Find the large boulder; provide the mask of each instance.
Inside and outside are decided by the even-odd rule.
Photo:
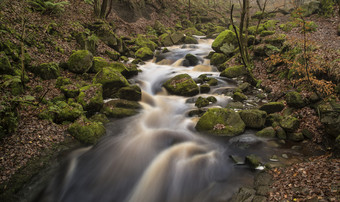
[[[245,124],[242,120],[238,113],[230,109],[216,108],[210,108],[199,120],[195,128],[200,132],[205,132],[211,134],[222,136],[233,136],[241,134],[244,130],[245,128]]]
[[[263,111],[267,112],[267,114],[269,114],[277,112],[281,112],[284,108],[284,104],[281,102],[269,102],[271,103],[267,103],[261,106],[259,109]]]
[[[305,106],[306,105],[300,93],[296,92],[297,91],[293,91],[288,93],[287,93],[285,97],[285,99],[287,103],[288,106],[296,108],[301,108]]]
[[[118,71],[110,67],[106,67],[101,70],[101,71],[97,73],[93,80],[95,84],[96,83],[99,83],[103,85],[103,97],[106,98],[113,98],[117,97],[118,90],[123,87],[129,86],[129,84],[125,77]]]
[[[112,100],[108,102],[105,103],[101,111],[104,114],[108,117],[111,118],[122,118],[135,115],[139,113],[139,108],[140,110],[141,106],[138,102],[125,100],[120,99],[118,100]]]
[[[221,53],[229,54],[231,52],[229,51],[223,51],[223,46],[229,46],[231,51],[232,48],[234,50],[237,45],[237,40],[236,36],[234,32],[230,30],[226,30],[222,32],[217,36],[217,37],[212,44],[212,47],[214,51]]]
[[[72,84],[66,84],[68,85],[64,85],[60,87],[60,89],[67,99],[68,98],[75,98],[79,95],[80,91],[79,89],[76,85]]]
[[[326,132],[334,137],[336,137],[340,135],[340,106],[339,102],[331,101],[333,102],[323,102],[319,104],[317,108],[320,113],[321,123],[323,123],[325,128]]]
[[[223,72],[221,72],[220,76],[229,78],[233,78],[241,76],[247,73],[246,68],[242,65],[236,65],[238,66],[234,66],[226,68]]]
[[[181,44],[183,43],[185,39],[185,35],[184,34],[179,32],[176,32],[171,35],[171,39],[173,43],[174,44],[176,45]]]
[[[155,50],[158,46],[157,44],[149,39],[142,35],[137,35],[139,36],[135,39],[135,43],[138,47],[142,48],[143,47],[148,47],[150,50],[155,51]]]
[[[263,128],[264,124],[265,124],[266,120],[267,113],[264,111],[259,110],[255,109],[252,109],[248,110],[243,110],[239,112],[240,116],[245,124],[246,124],[246,127],[253,128]]]
[[[136,85],[130,85],[132,86],[128,86],[120,88],[118,92],[118,96],[121,100],[122,99],[133,101],[140,101],[142,95],[140,87]]]
[[[105,67],[110,66],[110,63],[103,58],[101,57],[94,57],[93,60],[93,64],[89,71],[89,72],[93,73],[97,73],[103,69]]]
[[[257,132],[256,135],[256,136],[268,138],[274,138],[276,136],[276,132],[274,128],[272,127],[267,127],[263,129],[262,130]]]
[[[298,129],[298,128],[300,124],[300,123],[299,119],[296,118],[292,116],[284,116],[286,117],[282,117],[284,118],[280,120],[280,125],[285,131],[289,132],[293,132]]]
[[[60,72],[59,67],[57,63],[51,62],[53,63],[44,63],[37,66],[32,69],[34,73],[40,77],[45,80],[53,79],[57,79],[60,75]]]
[[[215,65],[216,66],[222,64],[227,60],[227,56],[225,54],[221,53],[214,53],[211,58],[210,61],[211,65]]]
[[[84,117],[81,117],[74,123],[69,126],[68,131],[72,136],[81,142],[85,144],[90,145],[95,144],[106,132],[106,130],[103,124],[103,123],[95,121],[91,121]]]
[[[168,91],[169,93],[182,96],[193,96],[198,94],[199,93],[199,89],[197,85],[193,79],[187,74],[180,74],[166,81],[163,85]]]
[[[84,114],[83,107],[79,104],[74,102],[69,104],[63,101],[57,101],[56,103],[52,103],[47,109],[38,115],[40,119],[46,119],[50,121],[52,121],[59,124],[65,122],[65,121],[72,122],[76,120],[79,117]]]
[[[186,66],[196,66],[198,64],[199,60],[195,55],[191,54],[187,54],[185,57],[185,62],[183,62],[183,65]]]
[[[153,51],[149,48],[147,47],[143,47],[139,49],[138,49],[135,54],[136,57],[142,60],[147,60],[152,59],[154,54],[153,55]]]
[[[93,61],[93,57],[92,53],[87,50],[78,50],[71,55],[68,61],[68,67],[71,72],[82,74],[82,73],[86,73],[92,66]]]
[[[88,114],[93,114],[96,112],[100,111],[104,102],[103,103],[102,89],[102,85],[100,84],[93,84],[91,85],[82,87],[80,90],[79,96],[77,98],[77,102],[81,104],[83,107],[85,111],[87,111]]]
[[[165,34],[162,34],[159,38],[160,41],[163,46],[170,46],[174,45],[174,44],[171,38],[171,37],[172,36],[167,33],[163,33]]]

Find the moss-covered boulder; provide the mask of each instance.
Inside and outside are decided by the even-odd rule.
[[[110,47],[120,52],[122,51],[120,46],[122,46],[120,39],[119,41],[119,37],[117,37],[113,31],[112,27],[105,23],[101,22],[97,22],[96,24],[92,26],[92,28],[95,33],[103,43],[104,43]]]
[[[85,118],[86,117],[81,117],[74,123],[69,126],[68,131],[72,136],[81,142],[85,144],[90,145],[97,143],[100,138],[105,135],[106,131],[104,126],[103,123],[95,121],[91,121]]]
[[[187,44],[198,44],[198,40],[195,38],[190,36],[186,36],[184,40],[184,43]]]
[[[226,68],[225,70],[221,72],[220,76],[229,78],[233,78],[241,76],[246,74],[247,73],[246,68],[242,65],[236,65],[238,66],[234,66]]]
[[[188,53],[185,57],[185,59],[183,63],[184,66],[195,66],[197,65],[199,61],[197,57],[194,55],[189,53],[189,55]]]
[[[278,138],[283,140],[287,139],[287,136],[285,131],[282,127],[278,126],[276,127],[275,128],[276,134]]]
[[[259,109],[268,113],[269,114],[277,112],[281,112],[284,108],[284,104],[281,102],[269,102],[271,103],[267,103],[261,106]]]
[[[286,35],[284,34],[280,34],[278,35],[274,35],[265,39],[264,42],[268,44],[272,45],[276,47],[282,47],[286,39]]]
[[[96,113],[96,114],[90,117],[89,120],[91,121],[100,122],[104,124],[109,123],[110,121],[105,114],[101,113]]]
[[[171,38],[171,35],[167,33],[162,34],[159,38],[160,42],[163,46],[170,46],[174,45],[174,44]]]
[[[278,113],[270,113],[272,114],[268,114],[268,116],[267,116],[265,125],[267,126],[271,126],[275,127],[278,126],[283,117]]]
[[[211,58],[210,61],[211,65],[215,65],[216,66],[222,64],[228,59],[226,55],[223,53],[214,53]]]
[[[246,127],[253,128],[263,128],[264,125],[266,120],[267,113],[264,111],[259,110],[255,109],[251,109],[249,110],[243,110],[239,112],[240,116],[245,124],[246,124]]]
[[[240,92],[235,92],[232,97],[234,100],[234,101],[238,101],[241,102],[247,99],[247,96]]]
[[[276,132],[273,127],[267,127],[261,130],[256,133],[256,136],[268,138],[274,138],[276,136]]]
[[[217,37],[212,44],[212,47],[214,51],[221,53],[223,53],[222,49],[221,51],[222,45],[223,47],[226,43],[227,46],[231,46],[235,48],[237,45],[237,41],[236,36],[234,32],[230,30],[226,30],[222,32],[221,32]]]
[[[136,57],[141,59],[145,61],[146,60],[152,59],[154,54],[153,55],[153,51],[149,48],[147,47],[143,47],[139,49],[138,49],[135,54]]]
[[[275,31],[274,31],[265,30],[261,32],[260,35],[262,37],[269,36],[275,34]]]
[[[322,102],[317,106],[317,110],[318,110],[320,114],[321,122],[324,126],[327,134],[331,135],[334,137],[336,137],[340,135],[340,106],[339,102],[335,102],[334,100],[330,102]]]
[[[125,77],[118,71],[117,71],[111,67],[106,67],[101,70],[101,71],[97,73],[93,80],[94,83],[98,83],[102,84],[103,88],[103,97],[106,98],[113,98],[117,97],[118,90],[123,87],[129,86],[129,84]]]
[[[200,118],[195,128],[200,132],[205,132],[211,134],[222,136],[234,136],[240,134],[244,131],[245,127],[245,125],[238,113],[230,109],[216,108],[211,108]]]
[[[9,59],[5,53],[6,52],[0,52],[0,74],[8,74],[12,75],[14,72],[14,70],[13,70],[11,65]]]
[[[94,57],[93,60],[93,64],[89,71],[89,72],[93,73],[97,73],[103,69],[105,67],[110,66],[110,63],[105,59],[101,57]]]
[[[58,101],[54,103],[51,103],[47,109],[38,115],[40,119],[46,119],[50,121],[52,121],[59,124],[65,122],[72,122],[76,120],[79,117],[84,114],[83,108],[80,104],[73,102],[69,104],[63,101]]]
[[[81,104],[83,107],[85,111],[87,111],[88,114],[93,114],[96,112],[100,111],[104,102],[103,103],[103,99],[102,92],[103,94],[102,85],[100,84],[93,84],[91,85],[82,87],[80,90],[79,96],[77,98],[77,102]]]
[[[300,123],[299,119],[296,118],[292,116],[286,116],[280,121],[280,125],[285,131],[289,132],[293,132],[298,129],[298,128],[300,124]]]
[[[255,46],[254,51],[254,55],[259,57],[263,56],[268,57],[272,55],[280,52],[280,49],[275,46],[268,44],[262,44]]]
[[[106,49],[105,53],[110,59],[114,61],[118,61],[121,55],[120,53],[114,50],[113,51],[107,50]]]
[[[121,100],[122,99],[133,101],[140,101],[141,99],[142,93],[140,87],[136,85],[130,85],[132,86],[128,86],[120,88],[118,92],[118,96]]]
[[[142,48],[143,47],[148,47],[151,51],[155,51],[155,50],[158,46],[157,44],[149,39],[142,35],[138,35],[136,39],[135,38],[135,43],[138,47]]]
[[[69,85],[64,85],[60,87],[60,89],[67,99],[68,98],[75,98],[79,95],[80,91],[78,87],[76,85],[72,84],[67,84]]]
[[[210,85],[206,84],[201,85],[199,86],[200,92],[201,93],[209,93],[210,91]]]
[[[101,111],[103,113],[108,117],[111,118],[122,118],[135,115],[138,114],[141,107],[141,106],[138,102],[125,100],[120,99],[118,100],[112,100],[104,104],[104,105]]]
[[[205,107],[209,105],[209,100],[206,98],[202,98],[204,97],[199,96],[196,101],[195,104],[196,107],[200,108]]]
[[[185,35],[183,33],[179,32],[174,32],[176,33],[171,34],[171,39],[173,43],[173,44],[178,45],[183,43],[185,39]]]
[[[68,61],[68,67],[71,72],[82,74],[82,73],[86,73],[92,66],[93,60],[93,56],[91,52],[87,50],[78,50],[71,55]]]
[[[286,102],[289,107],[300,108],[304,107],[306,105],[300,93],[296,92],[297,91],[293,91],[288,93],[287,93],[285,97]]]
[[[163,85],[167,90],[169,93],[182,96],[193,96],[198,94],[199,93],[199,89],[197,85],[193,79],[187,74],[180,74],[166,81]]]
[[[288,139],[292,141],[299,142],[299,141],[303,141],[304,139],[303,133],[299,132],[300,133],[288,133]]]
[[[255,169],[259,166],[261,165],[261,161],[260,159],[257,155],[253,154],[246,156],[245,161],[246,164],[252,168]]]
[[[53,79],[57,79],[60,75],[60,71],[59,66],[57,63],[51,62],[53,63],[44,63],[37,66],[33,68],[33,72],[40,77],[45,80]]]
[[[63,77],[58,77],[56,81],[55,87],[57,88],[61,88],[59,87],[66,85],[73,83],[72,82],[69,78]]]

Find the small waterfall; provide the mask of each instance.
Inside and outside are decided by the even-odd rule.
[[[194,129],[195,119],[185,116],[186,112],[195,109],[193,102],[187,102],[187,98],[167,94],[162,87],[163,82],[179,73],[187,73],[195,78],[204,73],[219,80],[215,89],[235,86],[231,82],[219,78],[219,73],[216,68],[209,65],[209,60],[204,59],[195,67],[185,67],[181,66],[184,56],[188,53],[204,58],[210,52],[212,40],[206,40],[200,39],[200,44],[181,47],[177,46],[169,48],[170,52],[159,56],[165,61],[160,63],[148,62],[140,67],[143,71],[134,80],[142,87],[142,99],[141,103],[143,107],[141,114],[122,120],[116,125],[107,125],[108,135],[90,149],[79,151],[49,185],[39,199],[39,201],[56,201],[71,202],[80,201],[84,202],[97,201],[139,202],[160,202],[215,201],[229,198],[239,185],[249,183],[248,177],[252,175],[249,170],[235,167],[228,157],[231,149],[226,141],[219,141],[197,134]],[[217,105],[225,106],[231,98],[223,95],[214,94],[218,100]],[[120,128],[118,132],[116,126]]]

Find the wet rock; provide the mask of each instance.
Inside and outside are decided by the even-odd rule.
[[[187,65],[183,65],[186,66],[193,66],[197,65],[199,61],[197,57],[196,56],[191,54],[187,54],[185,57],[186,62],[187,60]]]
[[[287,103],[288,106],[296,108],[301,108],[305,106],[305,102],[303,101],[302,96],[297,92],[293,91],[288,93],[287,93],[285,97],[285,99]]]
[[[268,115],[269,114],[277,112],[281,112],[284,108],[284,104],[281,102],[269,102],[271,103],[267,103],[263,105],[258,109],[261,109],[259,110],[266,111]]]
[[[251,86],[252,85],[247,82],[245,82],[243,83],[242,84],[238,86],[238,89],[242,92],[246,92]],[[264,109],[263,111],[265,111]]]
[[[93,61],[93,57],[92,53],[86,50],[78,50],[71,55],[68,61],[68,68],[71,72],[78,73],[80,74],[85,73],[91,68]]]
[[[276,132],[273,127],[267,127],[256,133],[256,135],[260,137],[270,138],[274,138],[276,136]]]
[[[229,102],[226,107],[226,108],[237,109],[243,109],[244,107],[244,105],[240,102]]]
[[[200,93],[209,93],[210,91],[210,86],[207,84],[202,84],[204,85],[200,85]]]
[[[213,65],[217,66],[218,65],[222,64],[223,63],[227,60],[227,56],[225,54],[221,53],[214,53],[211,58],[210,60],[210,64]]]
[[[104,125],[100,122],[92,121],[89,120],[84,117],[81,117],[74,123],[69,126],[68,131],[72,136],[81,142],[88,145],[95,144],[106,132]]]
[[[209,100],[200,96],[200,98],[199,96],[195,103],[195,106],[199,108],[205,107],[209,105]]]
[[[243,165],[245,163],[243,159],[239,156],[235,155],[231,155],[229,156],[232,161],[236,164],[239,165]]]
[[[233,110],[220,108],[211,108],[200,118],[195,128],[200,132],[205,132],[216,135],[223,136],[234,136],[240,134],[244,131],[245,127],[245,125],[238,113],[234,112]]]
[[[118,90],[118,96],[121,100],[122,99],[133,101],[140,101],[141,99],[141,95],[142,95],[140,87],[136,85],[130,85],[132,86],[123,87]]]
[[[103,107],[101,111],[103,113],[108,117],[113,118],[122,118],[135,115],[139,113],[139,110],[141,107],[139,103],[134,101],[122,100],[111,100],[103,105]]]
[[[66,98],[75,98],[79,95],[80,91],[78,87],[76,85],[72,84],[68,84],[68,85],[61,86],[60,88],[61,92],[65,95]]]
[[[289,132],[293,132],[298,128],[300,123],[299,119],[296,118],[292,116],[286,116],[280,121],[280,125],[285,131]]]
[[[102,89],[102,85],[100,84],[93,84],[91,85],[82,87],[81,89],[80,87],[80,93],[78,97],[77,98],[77,102],[81,104],[83,107],[85,111],[87,111],[88,114],[93,114],[96,112],[100,111],[104,102],[103,103]]]
[[[261,165],[261,163],[260,158],[256,155],[252,154],[247,156],[246,155],[245,162],[245,163],[249,165],[252,169],[254,169]]]
[[[218,80],[214,78],[209,78],[208,82],[206,83],[210,86],[214,86],[218,85]]]
[[[93,80],[94,83],[98,83],[102,84],[103,90],[103,97],[106,98],[113,98],[117,96],[117,93],[120,88],[124,87],[129,86],[129,84],[125,77],[119,72],[111,67],[106,67],[101,70],[101,71],[97,73]]]
[[[246,127],[253,128],[261,128],[264,126],[266,119],[267,113],[264,111],[259,110],[255,109],[250,109],[252,110],[243,110],[239,112],[240,115],[242,119],[246,125]]]
[[[288,133],[288,138],[289,140],[297,142],[305,140],[304,139],[304,137],[302,133]]]
[[[238,192],[234,194],[230,200],[230,202],[252,202],[252,201],[255,196],[256,191],[254,189],[245,187],[241,187]]]
[[[184,34],[179,32],[176,32],[171,35],[171,39],[173,43],[173,44],[178,45],[184,42],[185,36]]]
[[[232,97],[234,97],[232,98],[236,101],[240,101],[241,102],[247,99],[247,96],[240,92],[235,92]]]
[[[210,96],[206,98],[210,103],[216,103],[217,101],[217,100],[214,96]]]
[[[136,57],[140,59],[145,61],[148,60],[152,59],[154,55],[153,51],[149,48],[147,47],[143,47],[139,49],[138,49],[135,54]]]
[[[213,50],[219,53],[231,54],[230,53],[234,50],[237,45],[237,41],[236,36],[234,32],[230,30],[225,30],[219,34],[212,44],[212,46]],[[226,51],[221,48],[224,46],[229,46],[230,48],[230,50]]]
[[[180,74],[166,81],[163,85],[168,91],[169,93],[182,96],[193,96],[198,94],[199,93],[199,89],[197,85],[191,77],[187,74]]]
[[[197,38],[196,40],[195,38],[190,36],[186,36],[184,40],[184,43],[187,44],[198,44]]]
[[[237,65],[239,66],[234,66],[226,68],[220,75],[221,77],[234,78],[241,76],[247,73],[246,69],[245,68],[243,65]]]

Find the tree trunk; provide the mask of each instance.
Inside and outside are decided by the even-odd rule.
[[[108,5],[108,0],[103,0],[101,7],[100,16],[98,16],[102,19],[104,19],[106,16],[106,12]]]

